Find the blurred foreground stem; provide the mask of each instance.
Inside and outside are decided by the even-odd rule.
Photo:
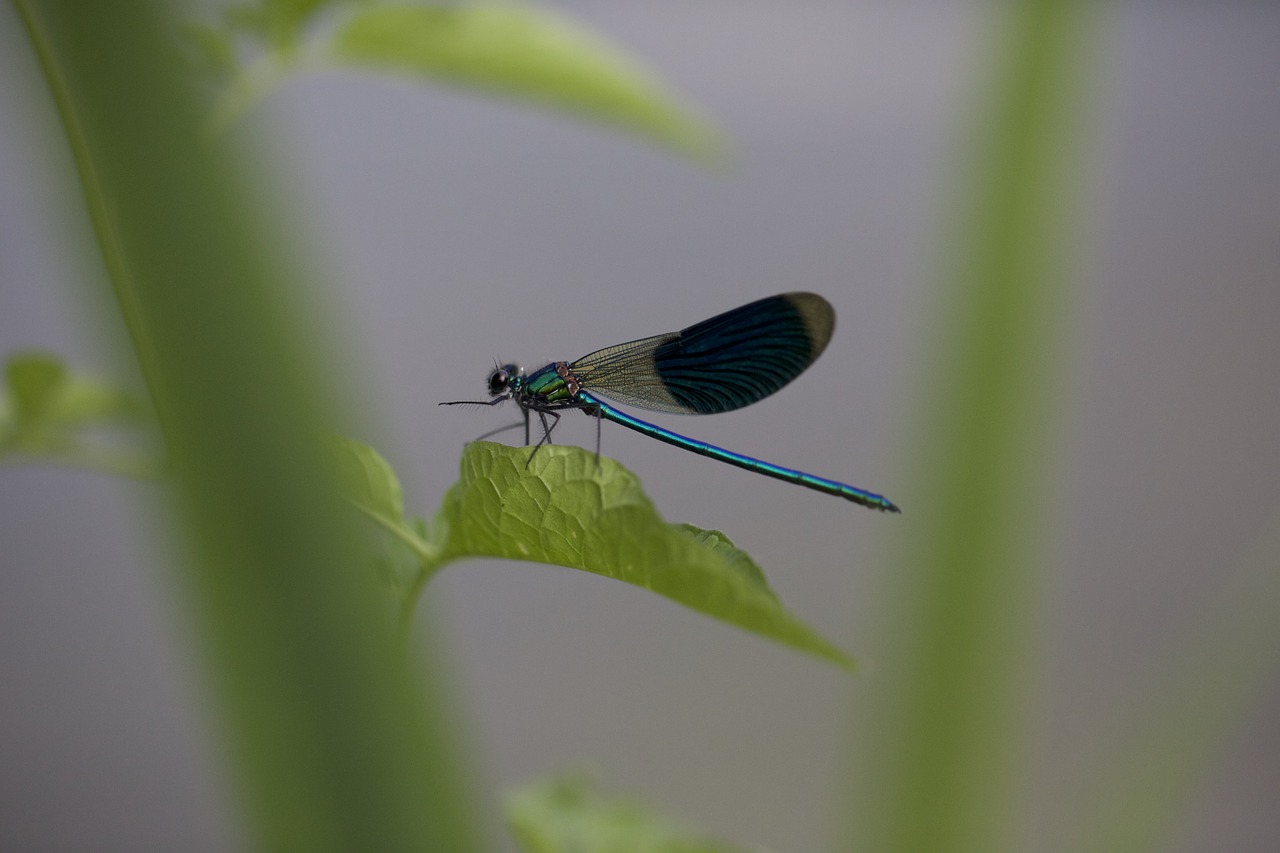
[[[187,551],[179,575],[192,627],[209,665],[231,763],[255,848],[278,850],[473,850],[472,823],[442,716],[421,686],[432,674],[412,671],[395,652],[395,627],[365,569],[369,545],[338,498],[330,460],[319,438],[338,404],[317,379],[322,360],[305,327],[306,313],[276,239],[247,192],[253,177],[246,162],[200,133],[211,108],[187,90],[173,35],[180,30],[166,4],[14,0],[61,116],[111,284],[160,418],[177,493],[164,516]]]
[[[1039,580],[1049,489],[1055,482],[1057,454],[1050,447],[1055,421],[1067,408],[1054,398],[1063,389],[1060,345],[1073,305],[1068,246],[1076,199],[1070,166],[1081,139],[1076,125],[1095,6],[1075,0],[1011,0],[994,5],[993,73],[980,92],[994,96],[979,113],[953,218],[935,309],[937,321],[927,337],[926,401],[913,447],[909,529],[894,551],[897,604],[886,614],[891,628],[879,657],[868,723],[856,734],[869,759],[854,769],[861,789],[852,804],[853,849],[871,851],[993,851],[1008,848],[1016,811],[1015,775],[1025,713],[1026,658],[1033,636],[1030,616]]]

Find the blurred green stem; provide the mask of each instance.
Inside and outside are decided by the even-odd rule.
[[[1087,800],[1079,810],[1067,811],[1069,849],[1116,853],[1170,850],[1177,832],[1185,826],[1195,791],[1224,750],[1274,683],[1280,664],[1280,513],[1277,507],[1266,528],[1238,566],[1224,574],[1221,595],[1204,610],[1192,637],[1168,650],[1160,672],[1131,689],[1133,708],[1115,723],[1115,730],[1098,737],[1100,761],[1084,784]]]
[[[134,348],[139,366],[154,398],[153,348],[148,345],[145,331],[130,283],[123,252],[108,211],[106,197],[91,155],[88,142],[64,75],[55,60],[48,36],[30,0],[11,0],[22,21],[55,105],[80,182],[89,218],[118,307]]]
[[[858,734],[868,762],[855,768],[860,788],[850,815],[855,831],[852,849],[886,852],[996,851],[1007,847],[1016,811],[1014,778],[1025,716],[1026,665],[1046,517],[1056,455],[1049,445],[1064,406],[1060,346],[1064,322],[1074,314],[1067,244],[1077,199],[1069,167],[1080,140],[1076,109],[1087,69],[1089,21],[1096,7],[1076,0],[1011,0],[992,6],[997,26],[991,100],[981,112],[952,220],[933,326],[921,339],[928,342],[927,395],[911,460],[915,473],[902,498],[912,509],[895,553],[896,606],[887,611],[889,625],[866,724]]]
[[[265,191],[245,157],[204,132],[211,106],[192,91],[172,35],[180,29],[162,2],[101,3],[96,0],[15,0],[63,121],[112,287],[159,415],[175,491],[159,510],[188,557],[174,569],[211,676],[223,735],[255,848],[269,850],[475,850],[473,814],[430,661],[417,668],[396,653],[395,633],[382,596],[363,569],[372,546],[339,496],[337,472],[321,438],[340,405],[333,387],[321,381],[323,357],[306,325],[308,304],[291,290],[298,278],[282,254],[263,211],[280,209],[250,195]]]

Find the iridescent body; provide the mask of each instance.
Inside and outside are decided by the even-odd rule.
[[[573,362],[555,362],[526,375],[518,365],[501,366],[489,376],[490,406],[510,398],[522,409],[527,444],[530,412],[539,415],[546,442],[562,410],[578,409],[681,448],[752,471],[841,497],[874,509],[896,512],[900,509],[883,496],[842,483],[769,463],[675,433],[617,410],[601,397],[651,410],[683,414],[710,414],[742,408],[778,391],[806,369],[824,350],[834,330],[834,311],[824,298],[810,293],[789,293],[762,299],[676,332],[646,338],[599,350]]]

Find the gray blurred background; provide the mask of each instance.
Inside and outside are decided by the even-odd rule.
[[[367,436],[398,469],[414,512],[432,514],[466,441],[513,418],[511,411],[437,409],[437,401],[483,396],[482,381],[495,358],[535,365],[686,325],[759,296],[800,288],[827,295],[840,319],[826,356],[787,391],[737,414],[660,422],[744,452],[884,492],[908,510],[894,519],[729,468],[605,425],[604,450],[638,472],[666,518],[724,530],[758,560],[788,607],[871,665],[856,678],[622,584],[550,567],[495,562],[453,566],[434,582],[423,604],[450,661],[489,814],[501,789],[568,766],[595,767],[606,789],[639,795],[678,817],[734,840],[782,851],[819,851],[834,835],[851,696],[875,689],[873,615],[892,562],[889,533],[911,524],[902,442],[920,383],[920,345],[963,133],[981,82],[988,4],[965,2],[571,3],[572,11],[648,62],[731,137],[734,168],[717,175],[592,125],[463,93],[347,73],[300,80],[259,106],[242,131],[264,144],[315,274],[315,300],[341,330],[331,352],[370,415]],[[1061,800],[1080,795],[1104,729],[1150,670],[1179,649],[1223,580],[1276,515],[1280,478],[1280,6],[1190,2],[1119,4],[1103,15],[1086,146],[1084,284],[1068,347],[1050,557],[1043,574],[1023,844],[1037,850]],[[241,843],[236,817],[167,561],[172,547],[152,527],[160,490],[75,470],[0,467],[0,850],[223,850]],[[89,373],[130,382],[112,307],[93,294],[103,275],[55,116],[10,6],[0,11],[0,348],[51,348]],[[1177,851],[1265,851],[1280,848],[1280,679],[1224,745],[1177,831]],[[570,416],[556,438],[592,446],[594,425]]]

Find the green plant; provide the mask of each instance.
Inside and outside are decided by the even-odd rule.
[[[292,74],[337,64],[473,88],[572,112],[711,162],[718,158],[716,136],[641,69],[577,26],[529,5],[434,6],[291,0],[236,5],[214,23],[186,27],[206,74],[204,90],[190,87],[162,6],[13,0],[60,112],[114,297],[154,408],[189,559],[178,570],[218,693],[242,797],[261,847],[285,849],[479,849],[463,758],[449,745],[451,710],[430,661],[405,660],[404,633],[422,588],[446,563],[481,555],[557,563],[635,583],[741,627],[846,666],[849,657],[783,610],[755,563],[718,532],[664,523],[629,473],[611,461],[569,448],[545,448],[526,469],[527,451],[476,443],[465,451],[462,474],[430,524],[406,517],[397,479],[380,455],[356,442],[323,438],[343,408],[340,392],[321,380],[323,360],[298,318],[299,286],[245,192],[249,158],[220,133]],[[1031,466],[1053,439],[1048,421],[1074,295],[1060,240],[1074,210],[1055,201],[1072,172],[1077,86],[1096,11],[1068,0],[1034,0],[1008,6],[993,97],[969,182],[959,194],[938,328],[924,339],[948,356],[909,450],[918,467],[911,505],[914,539],[895,552],[907,592],[891,611],[901,643],[881,703],[858,739],[872,754],[858,769],[864,789],[848,806],[858,850],[976,850],[1006,846],[1019,711],[1015,688],[1025,661],[1009,649],[1025,641],[1041,532],[1020,525],[1045,494],[1041,469]],[[1246,582],[1254,618],[1215,623],[1212,637],[1249,664],[1224,672],[1210,702],[1179,681],[1151,701],[1177,695],[1178,716],[1139,707],[1134,717],[1164,721],[1108,779],[1138,779],[1083,818],[1081,849],[1153,849],[1220,728],[1253,698],[1277,639],[1264,594]],[[150,477],[161,468],[144,449],[101,449],[86,428],[151,421],[147,406],[74,375],[52,356],[18,355],[9,360],[7,405],[0,409],[0,460],[32,456]],[[563,779],[512,797],[508,819],[525,849],[728,850],[597,795],[580,779]],[[374,553],[399,606],[398,627],[363,567]],[[1245,580],[1268,580],[1276,549],[1267,543]],[[342,496],[375,524],[362,526]]]

